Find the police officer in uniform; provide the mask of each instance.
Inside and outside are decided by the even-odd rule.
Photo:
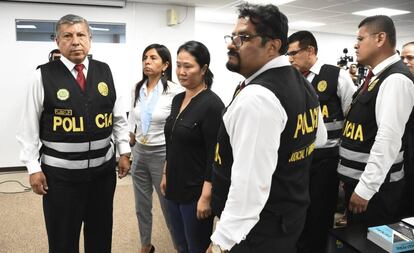
[[[299,252],[306,253],[321,252],[325,251],[328,232],[329,229],[333,227],[334,215],[337,203],[339,182],[337,174],[337,169],[339,157],[339,141],[344,120],[344,116],[350,105],[356,88],[349,74],[344,70],[332,65],[324,64],[317,58],[318,48],[316,39],[310,31],[299,31],[289,36],[288,40],[289,46],[287,54],[292,65],[305,75],[307,79],[312,85],[318,96],[325,125],[328,132],[328,141],[322,147],[315,149],[310,171],[310,196],[311,202],[307,212],[307,216],[304,229],[300,238],[298,245]]]
[[[20,157],[30,173],[30,183],[34,192],[43,196],[43,206],[49,245],[49,252],[79,252],[79,243],[80,229],[83,222],[85,252],[111,252],[113,199],[116,182],[116,173],[115,144],[121,156],[118,163],[119,178],[124,177],[129,169],[129,156],[130,152],[127,120],[125,110],[119,104],[119,94],[116,93],[110,68],[107,64],[86,58],[92,41],[88,23],[84,18],[72,14],[61,17],[56,26],[56,42],[62,54],[60,59],[42,65],[37,69],[28,92],[17,137],[23,148]],[[110,136],[114,135],[114,142]],[[38,147],[41,143],[40,153]]]
[[[212,198],[211,203],[214,213],[221,218],[216,225],[216,229],[211,237],[212,243],[207,252],[240,252],[283,253],[296,252],[296,243],[304,224],[307,207],[309,203],[308,190],[308,172],[317,134],[321,143],[326,142],[326,130],[323,125],[316,94],[302,75],[290,65],[286,56],[287,44],[288,21],[285,15],[274,5],[255,5],[247,3],[239,6],[239,18],[231,36],[225,36],[228,52],[227,68],[244,76],[246,80],[241,84],[241,89],[227,108],[223,116],[222,124],[219,131],[212,177]]]
[[[391,223],[399,218],[397,213],[405,180],[403,166],[404,159],[405,127],[412,112],[414,101],[414,89],[413,78],[409,71],[399,57],[395,50],[396,40],[396,33],[393,21],[387,16],[379,15],[365,18],[359,25],[357,40],[355,45],[357,60],[360,64],[371,67],[371,71],[367,76],[365,83],[356,92],[349,112],[345,121],[340,149],[340,164],[337,171],[344,182],[345,198],[349,209],[348,220],[349,224],[359,223],[368,226]]]

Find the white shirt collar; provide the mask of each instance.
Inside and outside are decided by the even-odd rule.
[[[386,69],[389,66],[399,61],[400,59],[400,58],[396,52],[395,54],[389,57],[380,63],[373,69],[372,70],[373,74],[376,76]]]
[[[288,59],[288,56],[282,55],[273,59],[268,62],[261,68],[248,78],[245,81],[246,86],[251,80],[252,80],[259,75],[267,70],[272,68],[276,68],[280,67],[287,66],[291,65]]]
[[[310,68],[310,72],[315,74],[318,75],[319,75],[321,68],[323,64],[320,60],[317,59],[314,65]]]
[[[74,67],[76,64],[72,62],[68,59],[62,55],[60,59],[65,66],[70,70],[68,71],[72,71],[74,68]],[[85,57],[84,61],[81,63],[85,66],[85,70],[87,71],[89,66],[89,61],[88,57]]]

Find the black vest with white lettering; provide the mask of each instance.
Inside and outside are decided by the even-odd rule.
[[[319,75],[315,75],[311,83],[315,90],[318,96],[324,122],[327,129],[328,137],[328,141],[338,139],[340,138],[344,117],[340,99],[337,94],[338,78],[340,69],[334,65],[324,64],[320,70]],[[314,158],[333,157],[338,157],[339,154],[338,149],[338,145],[331,147],[326,147],[315,150]]]
[[[269,212],[275,215],[303,215],[309,202],[308,182],[310,165],[316,136],[319,107],[317,97],[313,89],[301,74],[291,66],[278,67],[266,71],[251,81],[249,85],[260,85],[272,91],[280,102],[287,114],[287,122],[285,128],[281,134],[277,165],[272,181],[269,198],[262,212]],[[224,208],[231,183],[231,171],[233,162],[232,149],[223,121],[218,134],[218,142],[216,148],[216,158],[213,166],[212,185],[212,207],[215,214],[220,216]],[[258,167],[252,169],[259,170],[262,168]]]
[[[40,120],[40,138],[42,142],[42,158],[48,157],[50,159],[42,160],[42,166],[65,168],[72,166],[77,162],[86,161],[80,168],[86,168],[105,165],[113,155],[113,145],[111,141],[113,115],[112,114],[116,98],[116,94],[111,72],[107,64],[91,59],[89,62],[85,93],[81,90],[75,78],[63,63],[59,59],[40,66],[44,91],[43,111]],[[53,161],[52,166],[48,161]]]
[[[378,130],[375,111],[378,93],[382,82],[389,76],[396,73],[402,74],[413,80],[412,76],[402,61],[398,61],[387,68],[374,80],[369,85],[366,91],[361,92],[362,87],[355,93],[352,104],[345,121],[341,138],[340,157],[340,163],[338,167],[338,171],[340,178],[344,181],[353,181],[358,180],[365,168],[370,152],[375,140]],[[384,182],[397,181],[403,178],[402,172],[403,162],[403,148],[401,148],[398,157],[391,167],[387,176]],[[402,147],[404,146],[405,140],[405,133],[402,139]]]

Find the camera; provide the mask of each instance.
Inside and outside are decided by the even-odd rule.
[[[348,53],[348,49],[346,48],[343,49],[344,56],[342,56],[340,57],[338,62],[337,63],[338,66],[342,68],[345,67],[346,70],[347,68],[348,62],[353,62],[353,58],[352,56],[348,56],[347,53]]]

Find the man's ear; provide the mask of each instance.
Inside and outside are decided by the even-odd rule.
[[[381,47],[383,46],[388,38],[386,33],[385,32],[381,32],[377,34],[377,38],[376,38],[378,46]]]
[[[282,43],[280,39],[270,39],[268,44],[269,46],[269,48],[268,49],[270,54],[273,55],[278,54],[281,47]]]

